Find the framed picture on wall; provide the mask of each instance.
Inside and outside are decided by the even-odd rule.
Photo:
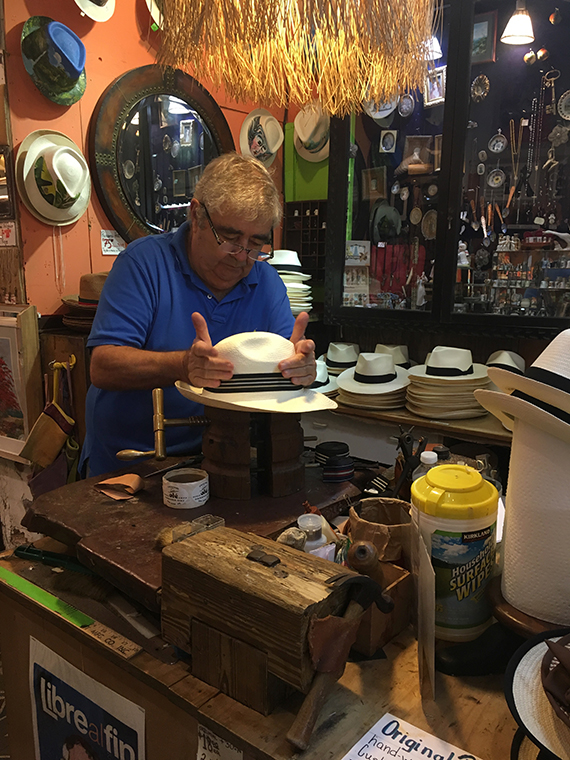
[[[472,43],[472,63],[481,63],[494,62],[496,59],[496,41],[497,19],[497,9],[486,13],[475,15],[474,19]]]
[[[446,65],[429,70],[424,82],[424,107],[432,107],[444,103],[445,99],[446,79]]]
[[[397,130],[382,130],[379,145],[380,152],[385,153],[394,153],[396,148],[397,136]]]
[[[386,166],[381,166],[362,170],[362,196],[364,200],[375,200],[383,198],[387,198],[387,181]]]

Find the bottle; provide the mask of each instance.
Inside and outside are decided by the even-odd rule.
[[[426,474],[430,469],[438,464],[438,454],[434,451],[423,451],[420,456],[420,465],[412,472],[412,482]]]
[[[327,539],[322,532],[322,519],[320,515],[312,514],[302,514],[297,520],[298,527],[305,533],[307,537],[304,549],[305,552],[310,552],[328,543]]]

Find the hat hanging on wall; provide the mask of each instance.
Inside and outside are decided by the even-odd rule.
[[[23,203],[32,214],[46,225],[63,226],[75,223],[85,212],[90,199],[91,185],[89,169],[82,153],[77,145],[62,133],[51,130],[36,130],[28,135],[21,144],[16,160],[16,183]]]
[[[273,163],[277,152],[283,142],[284,136],[282,128],[276,118],[263,108],[259,108],[249,113],[243,122],[240,132],[240,148],[242,155],[257,158],[267,167]]]
[[[152,19],[155,25],[161,30],[163,22],[162,9],[162,0],[146,0],[146,4]]]
[[[302,109],[294,119],[294,145],[297,152],[301,157],[310,162],[315,163],[325,160],[329,156],[330,134],[330,116],[323,113],[321,106],[318,101],[314,101]]]
[[[215,345],[219,357],[231,361],[234,367],[234,374],[230,380],[222,381],[217,388],[198,388],[180,381],[174,383],[182,395],[195,402],[214,407],[239,411],[259,411],[297,413],[337,408],[337,404],[321,393],[294,384],[282,375],[278,368],[279,362],[294,355],[294,346],[289,340],[277,334],[260,331],[240,333],[224,339]]]
[[[77,102],[84,94],[86,86],[85,63],[86,54],[85,47],[79,37],[68,27],[46,16],[32,16],[24,23],[21,39],[21,50],[25,69],[40,92],[50,100],[60,105],[69,106]]]
[[[104,22],[110,19],[114,12],[115,8],[115,0],[75,0],[77,6],[81,9],[82,13],[86,15],[90,18],[98,22]]]

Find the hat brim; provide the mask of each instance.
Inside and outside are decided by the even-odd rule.
[[[74,310],[78,310],[84,312],[90,312],[95,313],[97,309],[97,304],[90,304],[79,302],[79,295],[69,295],[61,299],[63,303]]]
[[[22,43],[29,35],[45,26],[54,20],[50,17],[44,16],[32,16],[26,20],[23,27],[21,38],[21,54],[25,69],[36,87],[42,94],[51,101],[64,106],[70,106],[77,102],[84,94],[86,87],[86,77],[85,70],[83,70],[73,86],[68,90],[62,93],[55,93],[35,74],[33,62],[26,54],[23,48]]]
[[[299,283],[307,281],[311,279],[311,275],[300,272],[298,273],[293,273],[281,270],[277,268],[276,269],[282,280],[286,283],[294,283],[299,282]]]
[[[28,210],[38,219],[44,223],[53,226],[64,226],[72,224],[79,220],[88,207],[91,193],[91,181],[88,177],[79,198],[70,208],[65,210],[52,208],[46,203],[50,216],[41,212],[46,207],[42,204],[41,210],[33,203],[32,181],[35,185],[33,174],[34,165],[40,153],[40,148],[46,143],[38,141],[45,139],[56,145],[71,148],[75,151],[81,153],[80,149],[72,140],[62,133],[52,130],[36,130],[28,135],[22,142],[17,155],[15,165],[16,183],[21,199]],[[29,189],[32,190],[32,198],[30,194]]]
[[[427,382],[438,383],[467,383],[484,379],[488,377],[486,365],[473,363],[473,373],[467,375],[445,376],[426,374],[427,365],[419,365],[411,367],[409,371],[410,378],[419,378]]]
[[[507,429],[512,430],[515,418],[520,418],[530,425],[547,432],[565,442],[570,444],[570,425],[531,403],[524,400],[505,393],[481,389],[475,389],[474,394],[480,404],[500,420]]]
[[[485,416],[487,412],[485,408],[478,409],[472,408],[470,409],[450,411],[446,409],[440,410],[436,407],[429,406],[424,408],[413,403],[408,400],[405,407],[413,414],[430,419],[467,419]]]
[[[297,134],[294,135],[294,147],[299,156],[305,160],[312,163],[317,163],[325,160],[329,157],[330,143],[330,139],[328,139],[324,146],[320,150],[312,152],[307,149],[300,140]]]
[[[276,157],[277,153],[283,142],[284,137],[282,129],[279,125],[281,131],[279,143],[273,152],[267,157],[263,159],[253,156],[249,148],[248,135],[249,124],[257,116],[274,116],[265,109],[256,109],[247,115],[242,124],[240,131],[239,141],[241,154],[245,156],[256,158],[267,168],[272,165]]]
[[[115,0],[107,0],[107,3],[103,6],[99,6],[89,0],[75,0],[77,5],[83,13],[93,20],[100,22],[105,22],[111,18],[115,9]]]
[[[516,390],[538,399],[543,402],[559,408],[565,412],[570,413],[570,393],[558,389],[554,387],[519,374],[495,367],[489,367],[488,372],[489,378],[502,390],[509,395]]]
[[[197,388],[178,380],[175,385],[181,394],[186,398],[197,403],[218,408],[237,411],[254,411],[288,413],[299,413],[317,411],[337,408],[337,404],[322,393],[305,388],[300,388],[298,392],[294,392],[243,394],[215,394],[205,388]]]
[[[336,378],[340,389],[360,395],[383,395],[409,386],[408,371],[395,365],[396,378],[390,382],[384,383],[361,383],[354,379],[356,367],[345,370]]]
[[[547,697],[542,684],[541,673],[542,660],[548,648],[544,640],[549,639],[557,640],[570,632],[570,628],[565,628],[539,634],[526,642],[515,652],[508,665],[505,675],[505,694],[508,705],[513,717],[533,742],[542,749],[548,750],[561,760],[570,760],[570,728],[556,714]]]

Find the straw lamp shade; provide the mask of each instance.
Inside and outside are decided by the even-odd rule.
[[[197,78],[210,80],[216,88],[224,88],[228,96],[239,102],[253,102],[268,106],[307,105],[316,95],[325,113],[340,117],[362,109],[362,101],[384,102],[393,98],[403,91],[422,86],[429,62],[422,53],[431,37],[440,15],[440,0],[373,0],[322,2],[314,0],[248,0],[169,0],[163,4],[162,42],[158,60],[161,65],[191,71]]]

